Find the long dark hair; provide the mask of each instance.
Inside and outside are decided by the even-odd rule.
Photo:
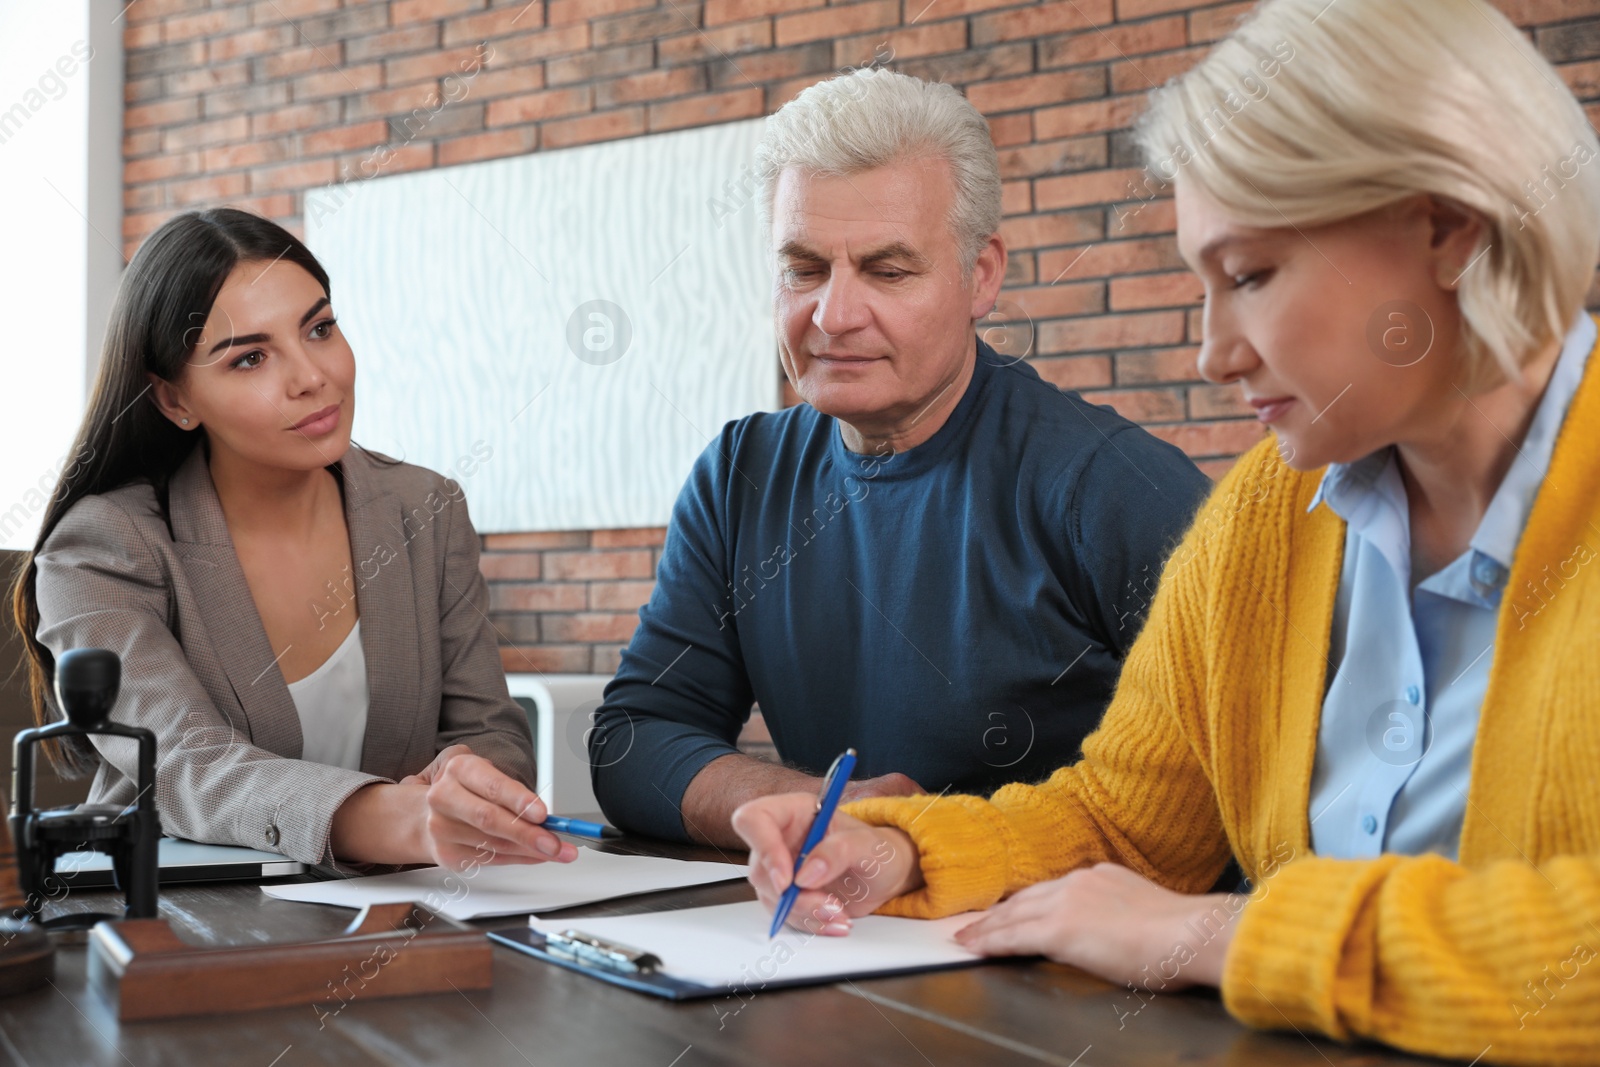
[[[12,589],[14,619],[25,645],[33,716],[41,726],[57,717],[50,698],[55,658],[37,639],[38,618],[35,556],[70,508],[82,498],[136,482],[149,482],[164,503],[168,481],[202,435],[184,432],[163,416],[147,393],[151,389],[147,372],[169,382],[177,382],[219,291],[235,267],[242,262],[283,260],[302,266],[330,295],[328,275],[309,249],[289,231],[265,218],[237,209],[221,208],[179,214],[162,225],[144,241],[124,271],[111,312],[94,387],[71,453],[46,508],[35,545],[19,567]],[[96,762],[88,746],[46,747],[52,760],[64,774],[78,776],[92,770]]]

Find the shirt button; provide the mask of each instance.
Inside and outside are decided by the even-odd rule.
[[[1497,587],[1502,582],[1502,569],[1495,561],[1485,556],[1480,555],[1475,559],[1472,570],[1473,580],[1479,585],[1491,588]]]
[[[1361,825],[1364,832],[1370,835],[1376,833],[1378,826],[1375,816],[1371,814],[1363,816]]]
[[[270,825],[265,832],[265,838],[270,845],[276,846],[279,842],[280,835],[279,830],[275,825]]]
[[[1410,704],[1415,705],[1420,704],[1421,693],[1419,687],[1413,685],[1406,688],[1405,697]]]

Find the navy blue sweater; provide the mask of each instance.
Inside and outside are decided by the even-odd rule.
[[[805,405],[731,421],[700,456],[675,505],[654,590],[588,737],[594,788],[608,818],[621,828],[686,841],[679,805],[687,785],[708,762],[729,752],[756,701],[785,764],[820,775],[847,746],[858,750],[857,779],[902,771],[930,791],[986,793],[1008,782],[1040,779],[1077,757],[1082,739],[1097,726],[1162,569],[1210,486],[1184,454],[1111,411],[1047,384],[1030,366],[1002,358],[980,341],[972,382],[945,424],[927,442],[897,455],[875,456],[848,451],[834,419]]]

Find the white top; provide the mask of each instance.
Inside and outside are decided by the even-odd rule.
[[[301,759],[308,761],[353,770],[360,770],[368,714],[369,696],[365,658],[360,639],[359,619],[348,636],[326,661],[311,674],[286,686],[297,709],[303,740]]]

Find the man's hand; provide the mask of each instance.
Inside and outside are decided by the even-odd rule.
[[[732,825],[733,812],[742,804],[760,797],[793,792],[810,792],[814,801],[822,786],[822,780],[800,771],[743,754],[730,754],[711,761],[691,780],[682,797],[680,809],[684,827],[694,840],[719,847],[742,848],[745,844]],[[877,778],[848,783],[843,796],[844,802],[875,796],[900,796],[924,792],[918,784],[903,774],[891,773]]]
[[[816,796],[803,793],[758,798],[743,805],[733,813],[732,825],[749,847],[750,881],[763,904],[772,911],[792,879],[803,888],[786,922],[807,932],[840,935],[850,932],[851,918],[871,913],[885,901],[921,886],[917,851],[909,836],[896,829],[875,827],[842,813],[835,813],[827,836],[812,852],[796,878],[792,876],[794,860],[810,828],[816,809]]]
[[[842,803],[877,797],[910,796],[928,792],[915,781],[902,773],[894,772],[879,777],[849,782],[842,795]]]
[[[1021,890],[957,933],[958,942],[985,955],[1043,955],[1054,961],[1075,966],[1118,984],[1132,983],[1147,989],[1176,990],[1195,984],[1219,986],[1236,922],[1246,898],[1231,894],[1187,895],[1173,892],[1118,864],[1100,863]]]

